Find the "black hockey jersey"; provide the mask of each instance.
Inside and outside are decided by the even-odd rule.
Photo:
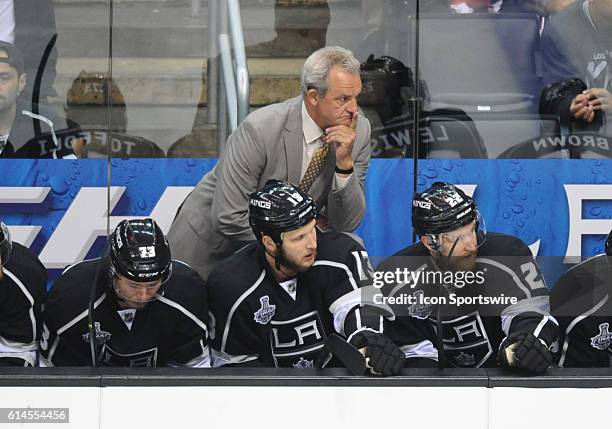
[[[38,339],[40,338],[41,310],[46,291],[47,273],[45,268],[39,260],[25,247],[17,243],[13,242],[11,255],[0,275],[0,366],[36,366],[38,359]]]
[[[172,261],[172,274],[154,300],[138,310],[131,309],[125,310],[119,307],[114,291],[109,285],[109,272],[106,260],[100,258],[76,264],[66,269],[50,290],[43,316],[44,323],[41,341],[42,364],[58,366],[92,366],[91,358],[88,323],[88,306],[91,288],[99,264],[104,264],[96,289],[93,316],[95,334],[97,365],[104,366],[139,367],[170,366],[209,366],[209,353],[207,341],[208,312],[205,283],[194,270],[185,264],[177,261]]]
[[[407,275],[398,282],[384,284],[383,290],[386,297],[393,296],[398,300],[391,304],[397,319],[385,326],[385,332],[404,352],[407,358],[418,357],[437,359],[436,336],[437,318],[439,313],[443,332],[444,353],[447,362],[456,367],[496,367],[497,353],[500,345],[507,335],[514,332],[533,332],[550,346],[556,340],[558,327],[549,313],[549,297],[542,275],[527,246],[520,239],[504,234],[488,233],[486,240],[478,249],[475,267],[469,270],[445,270],[431,257],[423,243],[418,243],[399,252],[385,261],[378,267],[376,275],[382,278],[387,271]]]
[[[560,328],[559,350],[556,357],[559,365],[563,367],[609,367],[612,354],[612,300],[610,296],[612,289],[612,258],[605,255],[597,255],[573,267],[560,277],[551,292],[551,312],[559,322]]]
[[[332,231],[322,232],[317,229],[317,257],[310,268],[293,279],[279,284],[273,276],[259,243],[252,243],[218,265],[211,273],[208,279],[209,301],[215,327],[212,343],[213,366],[217,367],[230,364],[277,367],[312,367],[320,357],[326,355],[322,350],[328,334],[336,332],[346,337],[359,329],[368,328],[382,332],[382,318],[360,307],[363,291],[372,284],[372,271],[368,255],[362,246],[349,234]],[[336,363],[329,362],[328,367]]]

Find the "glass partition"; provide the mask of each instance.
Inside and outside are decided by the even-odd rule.
[[[8,13],[0,3],[0,21],[9,23],[0,32],[0,78],[9,84],[0,87],[0,159],[0,193],[0,218],[9,224],[16,240],[33,249],[55,279],[64,266],[103,254],[106,237],[122,219],[151,216],[169,233],[179,211],[187,207],[192,224],[211,216],[213,204],[183,204],[189,195],[215,193],[213,181],[193,192],[194,187],[223,159],[229,136],[235,145],[259,144],[235,136],[252,133],[263,141],[273,133],[272,122],[289,108],[276,106],[275,116],[260,119],[263,108],[292,99],[291,106],[302,110],[300,78],[305,59],[320,47],[336,45],[350,49],[358,60],[362,89],[357,99],[362,121],[367,118],[371,131],[362,152],[363,182],[357,185],[365,196],[364,219],[347,228],[361,237],[375,263],[420,240],[413,228],[413,196],[440,181],[454,183],[475,200],[490,230],[515,235],[524,243],[521,249],[539,259],[549,290],[572,264],[603,253],[612,222],[611,129],[609,119],[611,103],[609,1],[533,0],[241,0],[17,0]],[[297,132],[273,135],[297,153],[295,159],[270,149],[244,155],[244,163],[223,178],[234,192],[239,186],[239,173],[252,179],[250,187],[262,185],[264,173],[299,183],[309,164],[299,165],[305,150],[305,123],[287,124]],[[241,223],[243,229],[231,236],[234,251],[252,240],[244,206],[238,209],[242,217],[229,225]],[[352,176],[337,165],[327,171],[330,180]],[[259,128],[237,128],[249,112]],[[225,237],[212,237],[210,247],[221,247]],[[331,201],[321,193],[317,200],[320,209]],[[608,265],[599,263],[596,274],[607,273]],[[362,199],[348,197],[339,207]],[[521,271],[533,281],[529,265]],[[609,332],[599,334],[603,345]]]

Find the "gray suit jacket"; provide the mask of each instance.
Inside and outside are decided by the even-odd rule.
[[[303,138],[301,109],[302,97],[297,97],[281,103],[270,105],[251,113],[228,139],[225,150],[214,169],[204,176],[185,201],[171,227],[168,235],[173,257],[190,264],[204,279],[216,264],[248,242],[255,239],[248,222],[248,195],[260,188],[270,179],[286,180],[299,185],[303,151]],[[357,134],[352,153],[355,170],[342,190],[332,190],[335,162],[335,150],[330,151],[326,165],[314,182],[310,190],[318,208],[324,210],[330,224],[337,230],[352,231],[358,227],[365,213],[365,200],[364,183],[370,159],[370,123],[364,116],[360,115],[356,130]]]

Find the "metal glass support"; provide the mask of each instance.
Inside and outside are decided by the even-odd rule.
[[[234,131],[238,125],[247,115],[249,111],[249,78],[241,19],[239,0],[227,0],[227,7],[226,11],[228,16],[229,31],[231,38],[221,30],[219,37],[219,47],[221,58],[222,73],[225,85],[225,92],[230,123],[230,131]]]
[[[201,13],[201,1],[203,0],[191,0],[190,15],[193,18],[199,18]]]
[[[224,83],[225,83],[225,94],[227,102],[227,109],[229,117],[230,127],[232,132],[236,129],[238,118],[238,105],[237,90],[233,67],[229,36],[226,34],[219,34],[219,45],[221,60]]]
[[[207,123],[211,124],[216,123],[218,106],[219,63],[217,43],[219,31],[218,26],[219,0],[208,0],[208,49],[207,72]]]
[[[248,115],[250,102],[249,97],[249,78],[242,24],[241,19],[239,0],[228,0],[228,14],[230,27],[232,46],[234,54],[237,96],[237,107],[238,125]]]

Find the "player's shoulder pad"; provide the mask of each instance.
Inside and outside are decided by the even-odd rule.
[[[407,268],[407,264],[414,265],[420,265],[426,261],[429,254],[426,248],[420,241],[404,248],[385,259],[377,266],[376,271],[382,271],[391,270],[397,268]]]
[[[317,259],[336,260],[343,260],[353,251],[363,251],[365,250],[362,239],[355,234],[346,232],[341,232],[333,230],[328,230],[324,231],[317,229]]]
[[[532,257],[533,255],[529,247],[518,237],[502,233],[488,232],[486,236],[486,240],[478,250],[478,257],[497,256],[525,256]]]
[[[51,319],[51,323],[57,327],[61,326],[88,308],[90,294],[99,264],[104,262],[102,258],[99,258],[91,260],[87,260],[77,263],[66,268],[60,277],[55,280],[47,296],[46,311],[46,320]],[[101,278],[108,278],[108,273],[103,272],[99,273]],[[96,297],[101,296],[102,292],[98,291]],[[104,266],[100,269],[104,272]]]
[[[13,242],[13,244],[10,258],[5,266],[19,277],[23,275],[27,277],[46,282],[47,278],[47,273],[46,269],[37,256],[32,253],[29,249],[19,243]]]
[[[258,279],[264,269],[262,251],[258,242],[253,242],[216,265],[210,273],[207,279],[207,287],[211,295],[220,294],[233,296],[242,294],[247,289]]]
[[[164,294],[167,298],[182,301],[201,300],[206,294],[206,283],[194,269],[186,263],[179,260],[172,260],[172,271],[171,275],[164,286]]]
[[[595,291],[595,289],[601,288],[600,294],[612,292],[607,285],[608,279],[612,278],[612,258],[601,253],[571,267],[559,277],[550,293],[551,297],[551,302],[556,304],[569,301],[578,296],[589,295]]]

